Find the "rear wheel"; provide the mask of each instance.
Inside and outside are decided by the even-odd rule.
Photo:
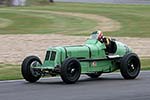
[[[68,84],[72,84],[76,82],[79,78],[81,73],[81,68],[80,64],[78,60],[74,58],[68,58],[65,60],[64,61],[61,67],[61,77],[64,82]]]
[[[131,53],[126,55],[122,58],[120,68],[121,73],[125,80],[126,79],[135,79],[138,75],[140,71],[141,66],[139,58],[135,53]]]
[[[96,73],[88,73],[87,75],[91,78],[97,78],[103,73],[99,72],[94,72]]]
[[[34,69],[33,67],[37,66],[42,64],[39,58],[35,56],[29,56],[25,58],[22,64],[22,69],[21,70],[23,78],[27,81],[31,82],[31,83],[35,82],[40,79],[41,75],[40,70],[38,69]]]

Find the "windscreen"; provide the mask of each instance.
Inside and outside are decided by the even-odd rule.
[[[98,35],[97,37],[98,34],[91,34],[90,39],[97,39]]]
[[[55,50],[54,52],[53,50],[51,54],[50,60],[53,60],[51,61],[55,60],[56,54]]]
[[[52,52],[48,51],[47,50],[45,60],[49,60],[50,54]]]

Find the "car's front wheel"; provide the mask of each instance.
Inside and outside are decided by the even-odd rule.
[[[131,53],[126,55],[121,59],[120,69],[121,73],[125,80],[126,79],[135,79],[138,75],[140,71],[140,67],[141,67],[139,58],[135,53]]]
[[[23,78],[27,81],[32,83],[35,82],[40,79],[41,75],[40,71],[41,70],[32,68],[38,66],[42,64],[39,58],[35,56],[29,56],[25,58],[22,64],[22,66],[21,70]]]

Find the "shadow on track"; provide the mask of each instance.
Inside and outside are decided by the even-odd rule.
[[[56,80],[52,79],[45,79],[39,80],[39,81],[35,83],[31,83],[25,82],[25,84],[29,84],[40,85],[70,85],[85,84],[98,83],[98,82],[101,83],[105,83],[103,84],[107,83],[111,83],[109,82],[115,83],[113,82],[117,83],[118,81],[121,82],[127,81],[129,80],[124,80],[124,79],[120,77],[121,78],[117,77],[119,78],[115,78],[109,77],[111,78],[107,77],[102,77],[94,79],[90,78],[87,78],[85,77],[80,79],[76,82],[78,83],[72,84],[67,84],[63,83],[63,82],[60,78],[54,79]],[[138,80],[140,79],[136,79],[134,80]],[[130,81],[132,81],[131,79]]]

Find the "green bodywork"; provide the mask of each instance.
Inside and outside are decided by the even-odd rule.
[[[61,69],[61,66],[63,62],[66,58],[72,57],[77,59],[80,63],[81,67],[81,73],[88,73],[99,72],[103,72],[105,73],[114,71],[118,69],[119,67],[118,63],[120,59],[120,58],[129,53],[133,51],[124,44],[120,42],[114,40],[115,46],[116,44],[116,49],[114,53],[106,53],[106,48],[105,44],[95,39],[88,39],[85,43],[84,45],[70,46],[53,47],[49,47],[46,52],[45,60],[44,60],[43,64],[35,67],[33,68],[37,68],[43,70],[51,70],[54,74],[55,72],[55,70],[59,68]]]

